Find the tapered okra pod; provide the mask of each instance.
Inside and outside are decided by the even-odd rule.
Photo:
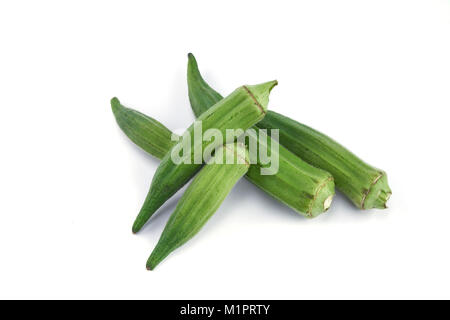
[[[279,135],[280,143],[290,151],[313,166],[327,171],[333,175],[337,188],[343,192],[356,206],[362,209],[379,208],[385,208],[392,191],[388,185],[386,173],[367,164],[334,140],[319,132],[282,115],[268,110],[266,117],[255,126],[261,129],[279,129]],[[209,109],[210,102],[221,96],[204,81],[198,69],[197,63],[193,55],[189,53],[188,75],[189,95],[192,109],[197,117]]]
[[[333,178],[328,172],[314,167],[310,165],[285,148],[276,141],[269,138],[267,142],[260,138],[261,135],[254,136],[249,134],[249,139],[257,139],[257,143],[259,147],[264,147],[278,153],[276,156],[279,160],[279,169],[274,175],[261,175],[261,161],[258,160],[256,164],[252,164],[246,176],[254,184],[283,203],[300,213],[308,217],[314,217],[327,210],[331,204],[334,193],[334,183]],[[198,67],[195,57],[190,53],[188,56],[188,67],[187,76],[189,97],[192,109],[197,117],[208,111],[211,106],[221,100],[222,96],[213,89],[205,82],[200,73]],[[258,133],[258,127],[251,128]]]
[[[193,54],[189,52],[188,57],[187,77],[188,89],[188,93],[190,104],[195,116],[198,117],[212,106],[219,101],[223,99],[222,95],[209,86],[200,74],[197,62]]]
[[[178,203],[176,208],[169,219],[163,232],[147,263],[147,269],[152,270],[173,251],[185,243],[200,231],[200,230],[219,207],[239,179],[247,172],[249,165],[248,155],[245,146],[241,144],[235,143],[221,146],[217,149],[214,156],[200,171],[186,190]]]
[[[135,110],[124,107],[115,96],[111,101],[112,111],[119,126],[126,135],[137,145],[154,156],[160,159],[177,143],[171,140],[172,132],[158,121]]]
[[[219,141],[215,139],[208,140],[195,136],[195,127],[196,123],[189,127],[183,136],[183,140],[173,147],[171,152],[167,153],[163,158],[153,178],[149,192],[141,209],[133,225],[133,232],[138,232],[158,208],[189,181],[192,176],[201,168],[203,150],[212,149],[220,145],[231,141]],[[271,89],[277,84],[276,80],[262,84],[250,86],[241,86],[228,96],[222,100],[218,102],[198,118],[202,131],[205,132],[210,129],[215,129],[221,132],[222,137],[227,137],[226,130],[234,130],[238,129],[245,130],[252,126],[263,118],[267,110],[267,106]],[[183,149],[184,144],[188,144],[190,147],[177,164],[172,160],[173,150]],[[196,159],[197,151],[200,150],[200,159]]]
[[[123,106],[117,98],[112,98],[111,103],[112,109],[117,123],[122,130],[128,137],[132,141],[143,150],[161,160],[172,148],[177,142],[171,140],[172,135],[176,135],[157,120],[133,109]]]

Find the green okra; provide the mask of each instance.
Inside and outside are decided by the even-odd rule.
[[[257,164],[252,164],[246,176],[249,180],[264,191],[296,211],[308,217],[314,217],[327,210],[331,204],[334,194],[334,181],[332,176],[327,172],[310,165],[301,159],[274,140],[269,138],[266,142],[260,139],[257,142],[259,146],[266,144],[268,149],[278,150],[279,168],[277,173],[273,175],[261,175],[260,169],[262,163],[258,160]],[[211,106],[221,100],[222,96],[209,86],[202,77],[199,71],[197,62],[194,56],[190,53],[188,56],[188,67],[187,76],[189,97],[192,109],[197,117],[208,111]],[[252,127],[257,132],[260,130],[256,127]],[[251,135],[248,139],[257,139]],[[270,147],[277,144],[277,148]]]
[[[214,149],[220,145],[229,141],[217,141],[213,138],[212,141],[205,141],[201,137],[197,140],[194,135],[195,122],[187,130],[183,136],[182,141],[177,144],[163,157],[159,166],[153,178],[149,192],[139,213],[133,225],[133,232],[138,232],[159,207],[187,183],[192,177],[202,166],[201,162],[196,164],[194,150]],[[210,129],[216,129],[220,131],[223,137],[226,137],[226,129],[240,129],[245,130],[261,120],[266,115],[270,91],[278,83],[275,81],[270,81],[262,84],[256,85],[241,86],[224,99],[218,102],[197,119],[201,122],[203,133]],[[181,164],[172,162],[172,151],[185,144],[184,138],[190,141],[190,147],[188,153],[183,155]]]
[[[337,188],[342,192],[360,209],[366,209],[377,208],[382,209],[386,208],[386,203],[392,193],[387,180],[387,176],[385,172],[366,163],[344,147],[326,135],[282,115],[274,112],[269,112],[261,122],[256,125],[260,128],[276,128],[280,130],[280,142],[296,155],[313,165],[328,171],[333,175]]]
[[[137,145],[154,156],[160,159],[177,143],[171,140],[173,133],[167,128],[159,122],[152,118],[135,110],[124,107],[115,96],[111,101],[112,111],[119,126],[126,135]]]
[[[261,175],[261,168],[266,166],[258,159],[256,164],[252,164],[246,175],[247,179],[261,189],[276,199],[290,207],[299,213],[309,218],[315,217],[328,210],[331,205],[335,192],[334,179],[328,172],[314,167],[310,165],[282,146],[275,140],[270,138],[262,139],[258,129],[256,127],[257,136],[249,135],[249,144],[252,140],[256,140],[260,147],[264,147],[273,153],[277,152],[278,163],[278,171],[272,175]]]
[[[313,217],[327,210],[331,203],[334,193],[334,185],[333,178],[329,173],[311,166],[280,145],[276,148],[271,147],[277,142],[269,137],[265,140],[257,140],[260,135],[257,131],[257,135],[249,135],[248,140],[250,144],[255,142],[263,145],[272,152],[278,152],[279,164],[278,172],[274,175],[261,175],[260,170],[264,166],[259,162],[255,164],[251,164],[250,168],[245,177],[258,187],[276,199],[290,207],[296,211],[308,217]],[[133,119],[138,117],[137,121],[147,122],[147,124],[134,132],[138,137],[136,144],[149,153],[161,159],[162,157],[155,153],[155,150],[164,150],[158,154],[165,154],[169,152],[172,146],[170,146],[170,133],[166,134],[168,129],[156,120],[133,110],[117,104],[117,108],[121,108],[120,112],[115,112],[116,117],[118,124],[123,121],[122,117]],[[123,131],[128,135],[128,131]]]
[[[336,187],[346,195],[360,209],[380,208],[386,208],[386,203],[392,192],[388,185],[386,173],[367,164],[331,138],[315,130],[277,113],[269,110],[264,119],[255,125],[261,129],[279,129],[279,137],[281,145],[313,166],[328,171],[334,178]],[[221,96],[204,81],[198,69],[197,63],[193,55],[189,54],[188,74],[189,96],[192,109],[197,117],[209,109],[213,101]]]
[[[249,167],[248,153],[244,145],[240,143],[233,143],[220,146],[216,151],[214,156],[209,160],[195,177],[179,201],[176,208],[169,219],[157,244],[150,256],[147,262],[147,269],[152,270],[173,251],[185,243],[197,234],[219,207],[234,186],[247,171]]]

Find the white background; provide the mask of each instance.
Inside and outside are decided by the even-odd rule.
[[[107,1],[2,1],[0,5],[0,137],[1,141],[0,192],[0,298],[253,298],[282,299],[343,298],[450,298],[449,142],[450,74],[450,2],[442,0],[374,1]],[[270,108],[329,134],[370,163],[387,171],[393,191],[389,210],[358,211],[339,193],[328,213],[309,221],[274,200],[242,179],[212,219],[196,237],[165,260],[154,272],[145,271],[145,263],[181,193],[169,201],[140,235],[131,235],[131,225],[147,192],[158,161],[134,146],[116,125],[108,101],[115,95],[126,105],[144,112],[175,130],[187,128],[194,119],[187,97],[186,70],[188,52],[193,52],[207,81],[224,95],[241,85],[277,79],[280,85],[272,91]]]

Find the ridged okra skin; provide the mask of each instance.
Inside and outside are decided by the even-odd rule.
[[[234,186],[247,171],[249,167],[249,162],[247,152],[245,146],[241,144],[235,143],[219,147],[214,156],[200,171],[186,190],[178,203],[176,208],[169,219],[161,236],[157,244],[147,262],[147,269],[152,270],[173,251],[185,243],[197,234],[219,207]],[[223,160],[216,163],[217,158]]]
[[[265,118],[257,124],[258,127],[267,129],[276,128],[280,130],[279,133],[280,142],[291,151],[312,165],[330,172],[334,177],[337,188],[345,194],[355,205],[361,209],[379,208],[382,209],[386,208],[386,203],[392,193],[387,181],[387,176],[385,172],[369,165],[363,161],[344,147],[329,137],[309,127],[289,118],[275,112],[268,112]]]
[[[177,143],[171,140],[172,132],[158,121],[135,110],[123,106],[117,97],[116,98],[111,99],[111,107],[117,123],[124,133],[137,145],[154,156],[160,159]]]
[[[253,143],[249,140],[257,140],[260,147],[264,147],[274,153],[278,151],[279,167],[277,173],[273,175],[261,175],[261,167],[269,167],[258,159],[257,164],[252,164],[246,176],[248,180],[276,199],[299,212],[309,218],[315,217],[324,212],[330,207],[335,191],[334,180],[330,173],[323,170],[313,167],[292,153],[270,137],[263,139],[259,133],[259,129],[255,129],[258,136],[248,135],[249,144]]]
[[[171,140],[172,132],[160,122],[140,112],[122,105],[117,98],[113,98],[111,102],[113,113],[119,126],[128,138],[143,150],[161,160],[178,142]]]
[[[272,143],[276,143],[278,147],[279,169],[277,173],[273,175],[261,175],[261,165],[259,159],[257,164],[252,164],[246,176],[249,180],[264,191],[301,214],[307,217],[314,217],[326,211],[330,206],[335,193],[333,178],[330,173],[310,165],[285,148],[274,140],[269,138],[267,142],[269,150]],[[201,116],[204,112],[208,112],[209,108],[217,102],[221,100],[222,96],[209,86],[202,77],[199,71],[197,62],[194,56],[190,53],[188,56],[188,66],[187,77],[191,107],[196,116]],[[265,144],[267,143],[259,138],[258,144]],[[252,127],[256,132],[258,132],[258,127]],[[253,136],[249,135],[249,139],[257,139]]]
[[[189,181],[196,172],[201,169],[202,163],[196,164],[194,160],[194,150],[214,149],[218,146],[231,141],[217,141],[214,139],[208,141],[201,139],[194,139],[194,124],[187,129],[183,138],[189,137],[191,144],[190,152],[182,156],[190,162],[173,163],[172,158],[172,152],[168,152],[162,159],[160,164],[153,178],[149,192],[141,209],[133,225],[132,232],[137,233],[159,207],[163,204]],[[250,86],[241,86],[224,99],[218,102],[198,118],[202,125],[203,133],[209,129],[216,129],[220,131],[225,139],[227,129],[240,129],[245,130],[261,120],[266,114],[270,91],[277,83],[275,80],[257,85]],[[183,141],[177,143],[181,146]],[[173,148],[177,148],[176,144]]]

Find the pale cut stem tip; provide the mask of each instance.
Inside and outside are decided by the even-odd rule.
[[[386,202],[389,200],[392,194],[391,193],[387,193],[386,198]]]
[[[333,195],[330,195],[324,202],[324,210],[328,210],[331,205],[333,199]]]

